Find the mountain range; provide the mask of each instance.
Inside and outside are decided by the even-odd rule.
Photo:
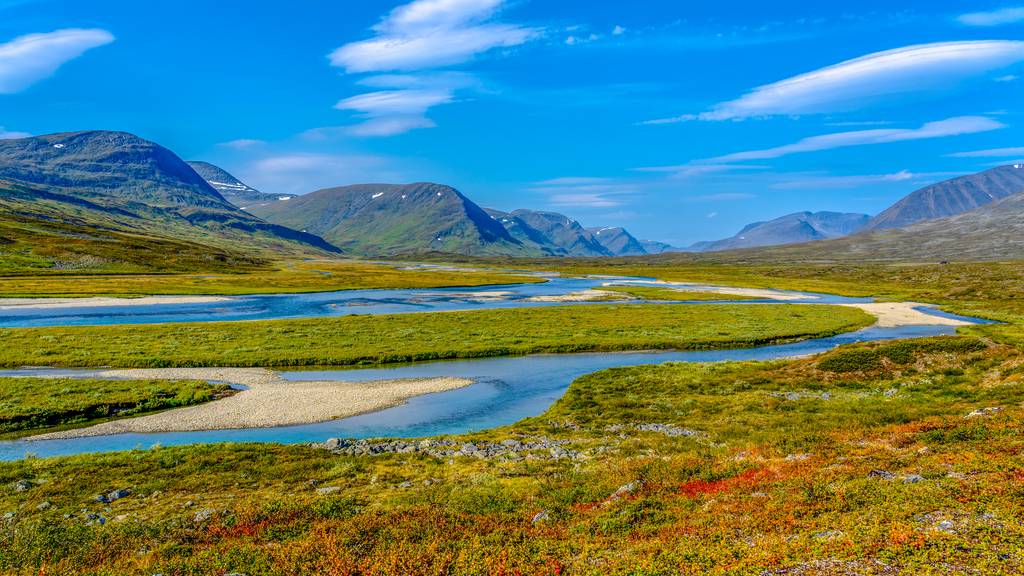
[[[640,240],[621,227],[588,228],[560,213],[522,209],[507,212],[481,207],[453,187],[435,183],[353,185],[325,189],[299,196],[263,193],[206,161],[186,162],[162,146],[123,132],[91,131],[0,141],[0,270],[29,268],[194,269],[257,265],[278,254],[312,256],[342,253],[358,256],[384,256],[438,253],[478,256],[561,257],[642,256],[680,250],[664,243]],[[688,250],[704,252],[741,251],[775,246],[776,254],[845,258],[1008,258],[1021,256],[1024,213],[1024,165],[1016,164],[947,180],[915,191],[873,218],[861,213],[801,212],[746,226],[732,238],[695,244]]]
[[[858,232],[869,222],[870,216],[866,214],[829,212],[800,212],[787,215],[768,221],[749,224],[732,237],[717,241],[697,243],[689,247],[687,251],[702,252],[709,252],[808,242],[844,236]]]

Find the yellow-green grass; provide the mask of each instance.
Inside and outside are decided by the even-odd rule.
[[[735,574],[1018,574],[1024,567],[1024,458],[1024,387],[1019,350],[967,338],[936,338],[912,343],[855,345],[820,357],[763,363],[671,364],[608,370],[580,378],[547,413],[506,428],[455,437],[456,444],[539,438],[562,441],[578,457],[554,459],[545,449],[521,459],[428,456],[423,454],[339,455],[302,446],[226,445],[167,448],[0,464],[0,510],[14,513],[0,534],[0,571],[15,574],[244,574],[404,575],[563,574],[604,575]],[[863,371],[835,371],[836,355],[876,351],[882,361]],[[106,505],[92,498],[115,489],[131,489],[131,495]],[[695,434],[674,436],[636,426],[660,424]]]
[[[0,366],[143,367],[188,366],[292,366],[369,364],[541,353],[659,349],[698,349],[746,347],[831,335],[871,325],[875,318],[859,310],[846,307],[779,304],[750,305],[704,304],[691,306],[640,304],[632,305],[596,305],[455,312],[262,321],[5,329],[0,330]]]
[[[20,434],[42,428],[84,425],[99,420],[137,415],[143,413],[207,402],[231,392],[227,385],[213,385],[197,381],[77,379],[62,378],[8,377],[0,379],[0,435]]]
[[[647,300],[682,301],[737,301],[754,300],[755,298],[748,296],[728,294],[717,292],[682,290],[662,287],[648,286],[602,286],[600,290],[618,293]]]
[[[357,289],[455,287],[537,282],[544,282],[542,278],[487,270],[403,269],[391,265],[357,261],[323,260],[282,262],[268,268],[236,273],[169,274],[88,274],[64,273],[0,276],[0,297],[66,297],[168,295],[223,295],[318,292]]]

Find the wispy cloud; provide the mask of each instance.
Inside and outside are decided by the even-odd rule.
[[[624,198],[637,193],[638,189],[636,183],[608,178],[598,177],[588,177],[568,176],[536,182],[530,188],[530,192],[541,194],[547,197],[548,204],[554,206],[576,206],[588,208],[601,208],[616,207],[625,204]]]
[[[451,103],[454,97],[452,91],[441,89],[424,90],[414,89],[371,92],[340,100],[334,107],[339,110],[355,111],[366,121],[351,128],[351,133],[361,136],[389,136],[420,128],[431,128],[435,126],[434,122],[424,116],[427,110],[438,105]]]
[[[875,53],[756,88],[738,99],[716,105],[708,111],[646,121],[645,124],[664,124],[696,120],[715,121],[784,115],[798,115],[839,112],[860,109],[882,98],[907,93],[944,89],[956,82],[1002,68],[1024,60],[1024,41],[991,40],[951,42],[916,45]]]
[[[1004,124],[990,118],[978,116],[963,116],[927,123],[918,128],[888,129],[875,129],[834,133],[805,138],[791,144],[765,149],[740,152],[717,157],[705,161],[712,164],[769,159],[800,153],[828,150],[846,147],[890,143],[937,138],[985,132],[1005,128]]]
[[[266,144],[266,141],[255,139],[236,139],[229,141],[220,143],[219,146],[240,150],[248,149],[260,146]]]
[[[961,15],[956,19],[961,23],[970,26],[990,27],[1020,22],[1024,22],[1024,7],[1008,7],[1002,9],[987,11],[968,13]]]
[[[946,172],[914,173],[908,170],[903,170],[896,173],[865,175],[829,176],[812,176],[779,182],[770,187],[777,189],[795,190],[808,189],[812,190],[854,188],[871,185],[904,182],[930,182],[941,178],[945,178],[961,175],[961,172]]]
[[[970,151],[955,153],[947,155],[948,157],[963,158],[986,158],[1005,157],[1024,156],[1024,147],[1007,147],[1005,148],[1000,148]]]
[[[350,73],[421,70],[463,63],[478,55],[496,48],[520,45],[541,35],[539,29],[492,21],[505,1],[501,0],[417,0],[396,8],[372,29],[377,34],[372,38],[347,44],[328,55],[332,64],[343,68]]]
[[[100,29],[63,29],[48,33],[33,34],[22,36],[0,45],[0,94],[10,94],[19,92],[42,80],[51,76],[65,63],[80,56],[90,49],[114,42],[114,37],[110,32]]]
[[[4,126],[0,126],[0,140],[7,139],[16,139],[29,137],[32,135],[26,132],[12,131],[6,130]]]
[[[661,173],[668,173],[679,179],[687,178],[691,178],[726,172],[746,171],[766,169],[766,166],[745,164],[722,164],[708,163],[706,164],[690,164],[644,167],[635,168],[632,170],[638,172]]]
[[[402,175],[394,171],[388,158],[374,155],[299,153],[265,156],[252,162],[238,171],[245,181],[260,189],[277,193],[306,193],[317,189],[369,181],[403,181]]]

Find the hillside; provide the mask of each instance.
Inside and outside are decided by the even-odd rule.
[[[0,141],[0,215],[10,236],[18,236],[25,258],[58,248],[47,234],[66,224],[76,231],[62,231],[81,241],[77,257],[69,261],[44,257],[37,265],[50,261],[52,266],[89,267],[88,261],[101,266],[153,266],[157,255],[139,259],[131,248],[120,254],[102,237],[113,234],[144,238],[161,246],[191,246],[183,252],[227,262],[254,261],[277,254],[312,255],[338,251],[320,238],[266,222],[231,205],[197,173],[170,150],[127,133],[93,131]],[[2,250],[8,259],[14,250],[10,242]],[[167,262],[174,262],[177,256],[165,253]],[[19,222],[17,234],[11,230],[12,222]],[[44,234],[33,241],[33,234]]]
[[[254,206],[292,198],[296,195],[289,194],[268,194],[252,188],[218,166],[202,161],[190,161],[186,163],[192,168],[231,204],[242,209],[246,209]]]
[[[870,217],[865,214],[829,212],[800,212],[786,215],[769,221],[749,224],[732,237],[722,240],[696,243],[688,249],[695,252],[711,252],[759,247],[801,243],[845,236],[857,232],[866,224]]]
[[[621,227],[603,227],[599,228],[587,228],[587,231],[591,233],[596,240],[611,254],[617,256],[626,256],[643,255],[648,253],[643,243],[631,235],[628,231]]]
[[[601,244],[594,235],[576,221],[562,214],[551,212],[522,209],[506,212],[488,209],[488,213],[499,222],[518,240],[527,246],[536,246],[546,254],[556,256],[609,256],[613,254]]]
[[[532,249],[510,235],[508,231],[481,208],[453,188],[434,183],[417,183],[406,185],[380,184],[364,184],[319,190],[287,201],[252,207],[252,213],[269,221],[318,235],[347,252],[371,256],[439,252],[473,255],[536,255]]]
[[[870,230],[878,230],[900,228],[925,220],[947,217],[967,212],[1015,194],[1024,191],[1024,165],[1017,164],[995,168],[979,173],[955,178],[922,188],[908,195],[883,212],[871,219],[866,228]]]

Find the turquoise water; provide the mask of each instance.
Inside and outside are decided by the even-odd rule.
[[[846,343],[952,334],[955,329],[947,326],[919,326],[896,328],[870,328],[842,335],[788,344],[728,350],[539,355],[421,363],[361,369],[291,371],[282,374],[287,380],[332,380],[356,382],[393,379],[447,376],[473,379],[474,384],[461,389],[416,397],[403,405],[369,414],[322,423],[272,428],[118,435],[58,440],[0,442],[0,460],[21,459],[29,453],[40,457],[200,443],[235,442],[272,442],[288,444],[318,442],[330,437],[415,437],[463,433],[511,424],[524,418],[541,414],[564,393],[571,382],[580,376],[608,368],[672,362],[704,362],[734,360],[767,360],[822,352]],[[453,294],[466,290],[450,289],[446,290],[357,291],[362,295],[346,294],[267,296],[259,300],[286,299],[293,304],[268,306],[262,314],[278,314],[287,310],[309,314],[320,308],[311,303],[333,302],[340,298],[366,298],[369,291],[375,295],[361,313],[380,314],[424,306],[431,310],[493,308],[530,304],[514,300],[501,302],[471,302]],[[104,324],[110,320],[147,322],[156,317],[177,317],[199,313],[180,310],[156,312],[153,316],[136,317],[127,310],[104,310],[89,316],[63,316],[64,310],[32,318],[32,322],[83,321]],[[556,279],[545,285],[518,285],[472,290],[479,291],[513,292],[519,297],[544,291],[548,294],[568,293],[599,285],[608,279]],[[36,374],[88,377],[93,370],[24,370],[0,371],[0,376]],[[803,301],[825,303],[861,300],[802,293]],[[223,313],[230,316],[238,311]]]

